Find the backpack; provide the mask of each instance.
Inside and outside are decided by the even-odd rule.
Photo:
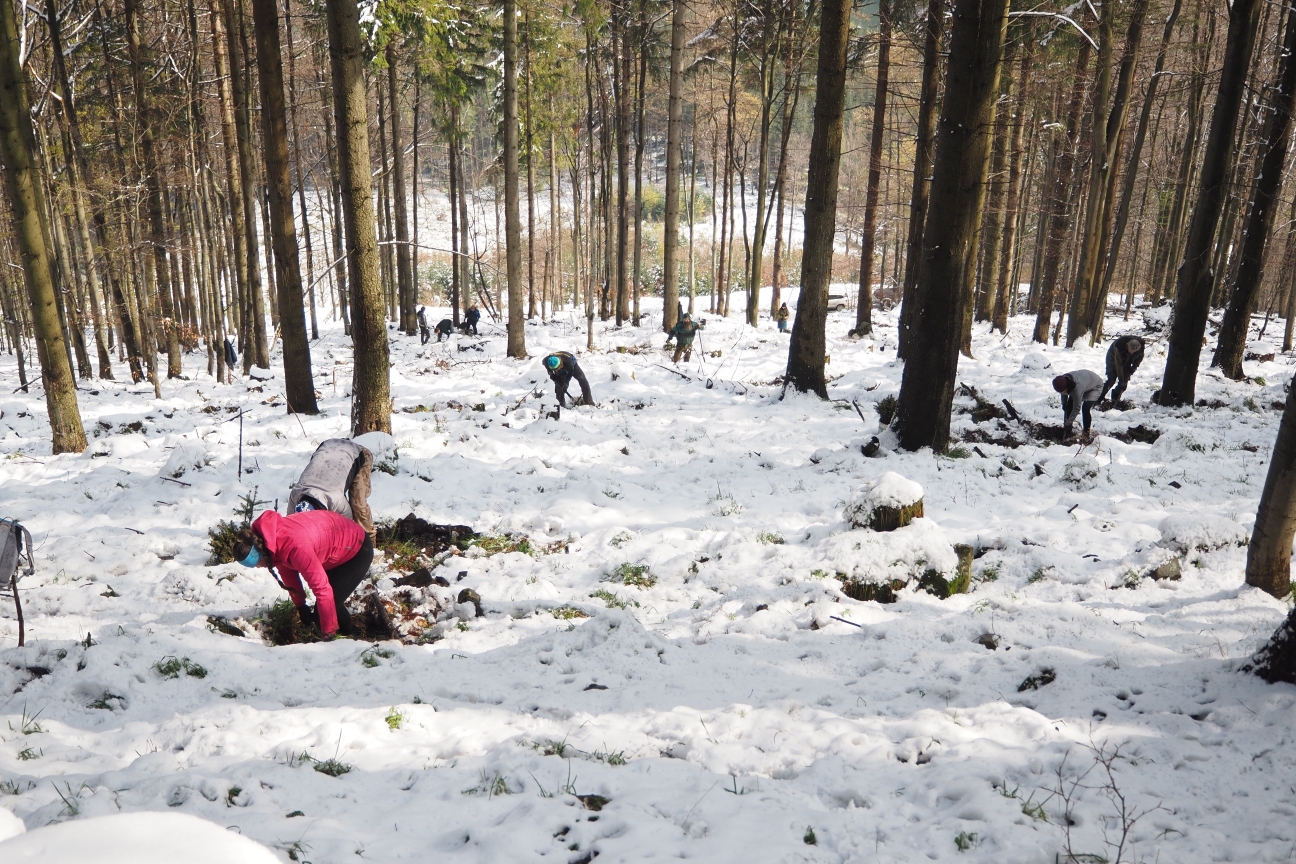
[[[21,648],[24,644],[25,630],[20,602],[17,591],[17,584],[21,575],[31,575],[34,571],[33,545],[30,532],[15,520],[6,518],[0,520],[0,585],[7,585],[12,593],[18,618],[19,628],[18,644]],[[19,569],[25,558],[25,568]],[[25,554],[23,550],[24,542],[26,547]]]

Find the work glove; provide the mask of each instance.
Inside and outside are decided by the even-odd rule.
[[[309,628],[319,628],[319,617],[316,608],[312,606],[305,605],[297,607],[299,619],[302,625]]]

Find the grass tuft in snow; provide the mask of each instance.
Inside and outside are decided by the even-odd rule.
[[[658,579],[652,574],[648,565],[623,562],[614,573],[614,580],[625,585],[645,589],[653,587]]]
[[[612,608],[625,609],[631,606],[638,607],[640,604],[632,599],[623,599],[607,589],[600,588],[589,595],[592,598],[603,600],[607,608]]]
[[[389,659],[394,656],[394,652],[375,644],[364,650],[360,656],[360,661],[366,668],[374,668],[380,665],[380,659]]]
[[[580,609],[570,605],[564,605],[552,609],[551,612],[554,618],[561,620],[570,620],[578,618],[587,618],[590,616]]]
[[[483,768],[481,772],[479,783],[472,787],[462,790],[463,795],[485,795],[489,798],[499,795],[513,794],[513,791],[508,785],[506,780],[499,771],[495,771],[493,776],[488,776]]]
[[[979,838],[978,833],[963,831],[958,834],[954,839],[955,845],[959,852],[965,852],[979,845]]]
[[[20,723],[19,731],[24,735],[38,734],[46,732],[37,720],[44,708],[40,709],[35,714],[28,716],[26,705],[24,702]],[[8,727],[13,730],[12,722]]]
[[[303,624],[295,606],[290,600],[278,599],[252,621],[259,626],[265,638],[274,646],[318,642],[321,637],[317,628]]]
[[[972,457],[972,451],[966,447],[961,445],[957,445],[946,450],[943,455],[950,459],[965,459]]]
[[[785,539],[781,534],[769,532],[760,532],[757,536],[758,542],[767,545],[785,545]]]
[[[807,845],[817,845],[818,841],[815,833],[813,827],[807,826],[806,830],[803,837],[803,842]]]
[[[391,731],[395,731],[400,729],[405,717],[404,713],[400,711],[395,707],[391,707],[384,720]]]
[[[181,674],[200,679],[205,678],[207,674],[207,670],[199,664],[192,662],[188,657],[178,658],[173,655],[167,655],[153,665],[152,669],[165,679],[174,679],[179,678]]]
[[[332,777],[338,777],[351,771],[353,766],[341,762],[335,758],[331,758],[323,761],[316,761],[314,768],[315,771]]]
[[[30,747],[27,747],[18,752],[17,757],[20,761],[27,761],[36,759],[43,755],[43,749],[38,753]]]

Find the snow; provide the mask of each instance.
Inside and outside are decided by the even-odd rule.
[[[845,510],[845,516],[852,525],[863,527],[869,525],[876,510],[882,507],[896,509],[912,505],[922,500],[923,492],[921,485],[905,478],[894,472],[887,471],[879,477],[857,489]],[[818,461],[822,461],[828,455],[823,453]]]
[[[134,812],[93,818],[41,827],[0,843],[0,858],[12,864],[39,862],[43,864],[172,864],[180,860],[190,864],[278,864],[280,859],[264,846],[206,820],[182,813]]]
[[[280,503],[318,443],[347,432],[350,346],[334,320],[311,347],[322,414],[284,416],[281,374],[217,385],[196,353],[156,400],[148,383],[83,381],[79,397],[91,445],[86,454],[51,456],[40,385],[0,407],[0,514],[21,519],[35,536],[37,572],[22,581],[28,645],[18,649],[12,607],[0,598],[0,811],[16,814],[29,832],[0,846],[0,859],[41,835],[82,832],[79,862],[130,848],[110,820],[193,817],[267,848],[277,861],[436,860],[473,862],[689,859],[720,862],[1043,862],[1071,849],[1112,859],[1113,805],[1096,757],[1120,747],[1114,782],[1138,814],[1125,861],[1282,861],[1295,845],[1292,730],[1296,688],[1266,684],[1239,670],[1288,612],[1289,604],[1244,586],[1245,549],[1292,370],[1291,357],[1246,364],[1253,381],[1232,382],[1204,366],[1194,409],[1148,407],[1166,361],[1162,335],[1111,316],[1107,334],[1147,333],[1148,353],[1126,397],[1137,408],[1094,413],[1095,442],[1082,448],[1033,440],[1013,420],[972,421],[970,399],[957,401],[953,428],[966,450],[899,452],[873,406],[899,390],[895,312],[877,313],[873,340],[847,340],[853,313],[829,314],[829,401],[781,389],[788,339],[763,317],[758,329],[712,316],[690,363],[668,372],[658,306],[648,299],[642,328],[595,325],[598,352],[586,353],[583,313],[565,311],[527,326],[528,360],[506,359],[503,327],[483,321],[482,336],[423,346],[392,331],[392,435],[367,438],[391,459],[373,477],[373,513],[527,535],[535,554],[468,549],[433,568],[449,585],[421,589],[440,611],[430,644],[336,642],[278,648],[211,629],[209,615],[245,624],[283,593],[265,571],[207,565],[206,530],[233,515],[243,495]],[[1058,425],[1062,412],[1045,367],[1103,369],[1104,348],[1035,346],[1024,316],[1002,337],[976,324],[973,359],[961,358],[958,378],[995,405],[1007,397],[1026,421]],[[926,516],[892,533],[853,528],[845,512],[856,490],[891,471],[921,488]],[[539,358],[552,349],[577,350],[599,405],[558,411]],[[971,593],[938,600],[915,583],[925,569],[953,572],[956,542],[976,548]],[[910,579],[891,605],[845,597],[841,580]],[[1154,445],[1115,437],[1136,424],[1161,432]],[[167,657],[188,659],[190,672],[169,679],[154,667]],[[17,387],[13,358],[0,355],[0,387]],[[1180,578],[1150,578],[1171,556],[1182,556]],[[483,616],[456,598],[465,587],[481,595]],[[626,563],[652,576],[636,586],[622,578]],[[877,434],[885,447],[870,460],[858,446]],[[1091,769],[1068,806],[1057,793]],[[221,848],[201,840],[174,861]],[[351,769],[335,776],[315,770],[331,760]]]

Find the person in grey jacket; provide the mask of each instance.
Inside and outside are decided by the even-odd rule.
[[[310,510],[329,510],[353,520],[363,527],[371,541],[374,537],[374,528],[368,500],[373,459],[371,451],[349,439],[335,438],[321,443],[291,490],[288,503],[290,512],[302,512]]]
[[[1089,433],[1091,425],[1091,409],[1099,400],[1103,391],[1104,379],[1093,371],[1081,369],[1055,377],[1052,382],[1053,389],[1061,395],[1064,414],[1064,432],[1069,438],[1077,415],[1082,415],[1084,433]]]

